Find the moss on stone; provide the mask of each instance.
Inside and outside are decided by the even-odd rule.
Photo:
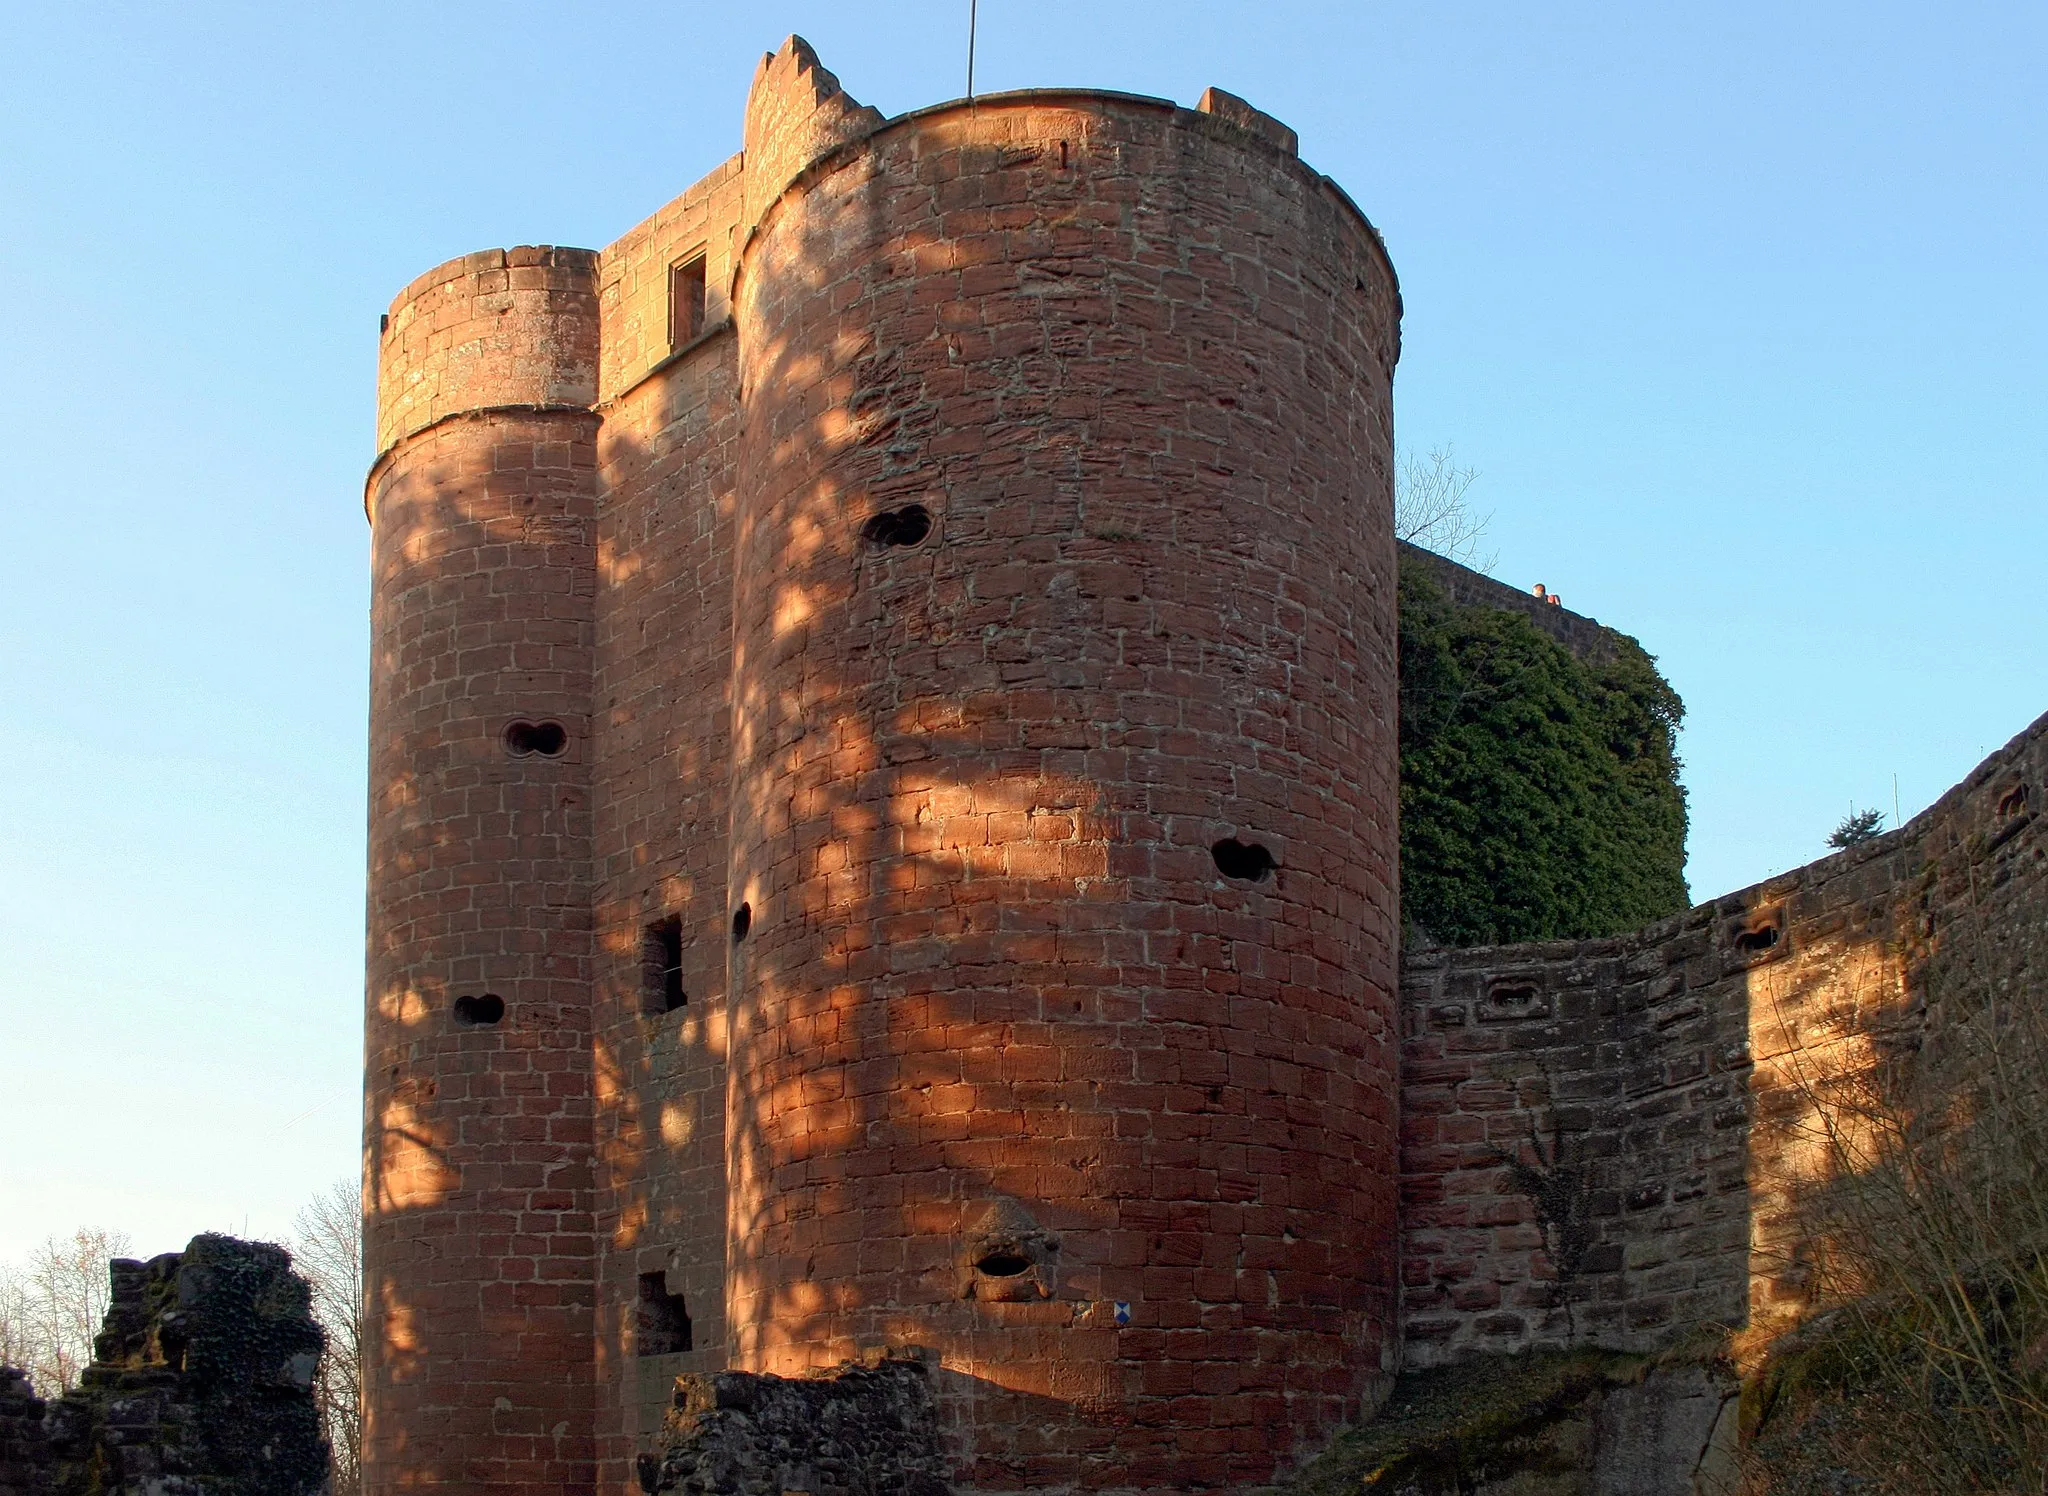
[[[311,1496],[328,1483],[329,1453],[311,1389],[326,1339],[311,1314],[309,1289],[281,1247],[203,1233],[183,1250],[143,1262],[121,1259],[111,1264],[111,1300],[90,1367],[48,1413],[53,1496],[96,1496],[117,1492],[203,1492],[207,1496]]]
[[[1469,1491],[1479,1481],[1520,1473],[1576,1473],[1584,1468],[1585,1453],[1559,1437],[1569,1414],[1603,1389],[1636,1381],[1652,1363],[1651,1357],[1589,1348],[1481,1359],[1402,1376],[1376,1417],[1343,1435],[1284,1489],[1292,1496],[1337,1496],[1372,1491],[1429,1493]]]
[[[1947,1303],[1908,1296],[1861,1299],[1820,1316],[1779,1339],[1742,1387],[1741,1424],[1756,1490],[1770,1496],[1831,1496],[1846,1490],[1877,1496],[1919,1496],[1920,1492],[2005,1493],[2042,1490],[2041,1392],[2048,1384],[2041,1348],[2048,1340],[2015,1316],[2011,1286],[1978,1280],[1950,1282],[1956,1298]],[[1967,1314],[1986,1330],[1981,1359],[1956,1344],[1947,1314]],[[2042,1269],[2030,1260],[2019,1271]]]

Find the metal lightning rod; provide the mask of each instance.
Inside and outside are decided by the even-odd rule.
[[[974,97],[974,69],[978,0],[970,0],[970,13],[969,42],[967,58],[967,75],[966,98],[971,103]]]

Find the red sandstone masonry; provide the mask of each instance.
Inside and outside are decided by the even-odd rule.
[[[724,949],[731,595],[730,536],[737,393],[728,291],[745,178],[736,156],[601,253],[600,468],[598,513],[597,678],[601,685],[594,730],[597,978],[592,999],[598,1097],[600,1285],[596,1348],[597,1448],[607,1490],[635,1491],[634,1460],[659,1429],[676,1375],[725,1365]],[[671,1013],[647,1013],[643,944],[649,923],[672,916],[682,921],[686,1006]],[[694,1338],[689,1353],[642,1354],[639,1283],[650,1272],[685,1303]],[[670,344],[669,269],[700,253],[707,261],[705,334],[682,349]]]
[[[599,506],[598,678],[603,682],[594,737],[599,766],[596,800],[598,982],[593,1004],[600,1090],[602,1288],[598,1346],[601,1460],[608,1471],[631,1471],[634,1455],[658,1429],[676,1375],[725,1365],[725,988],[733,443],[737,432],[733,339],[728,329],[624,396],[608,413],[601,442],[604,487]],[[690,1354],[642,1355],[634,1323],[640,1274],[665,1273],[667,1290],[683,1295],[695,1335]],[[648,924],[670,916],[682,921],[684,1007],[649,1014],[643,944]]]
[[[730,323],[729,289],[742,210],[745,176],[742,157],[735,156],[603,251],[600,257],[599,294],[603,330],[597,396],[606,411],[679,352],[670,343],[669,270],[699,253],[706,257],[706,334]]]
[[[418,278],[394,302],[382,325],[377,436],[379,454],[389,453],[400,440],[452,415],[488,406],[588,407],[596,391],[594,307],[590,279],[592,259],[588,251],[527,246],[510,251],[486,250],[448,263]]]
[[[531,411],[533,367],[589,369],[596,331],[590,255],[530,248],[448,266],[424,294],[443,304],[481,304],[499,274],[533,282],[497,318],[518,325],[492,334],[521,355],[508,363],[444,358],[445,348],[386,338],[386,388],[433,386],[439,419],[403,435],[372,472],[373,639],[365,1146],[365,1489],[574,1490],[592,1483],[590,1360],[594,1249],[591,1212],[589,719],[595,418],[588,413]],[[568,736],[561,756],[509,753],[504,734],[517,721],[560,723]],[[458,1002],[501,1001],[497,1023],[465,1023]],[[423,359],[422,379],[409,382],[406,364]]]
[[[732,901],[752,914],[732,965],[729,1308],[736,1364],[783,1373],[904,1342],[933,1350],[967,1486],[1168,1491],[1258,1484],[1376,1396],[1392,1347],[1393,608],[1388,409],[1396,298],[1376,240],[1315,178],[1236,128],[1148,103],[1029,98],[928,115],[842,151],[764,216],[736,282],[745,405],[735,575]],[[972,1271],[976,1233],[994,1206],[1051,1241],[1026,1298]],[[1270,845],[1282,869],[1265,885],[1222,879],[1208,848],[1229,835]],[[907,551],[862,543],[867,520],[914,502],[933,514],[932,538]]]
[[[1839,1074],[1870,1063],[1875,1039],[1917,1047],[1939,1040],[1949,1018],[1926,1002],[1925,965],[1959,941],[1993,940],[2016,972],[2048,962],[2048,855],[2037,820],[2048,771],[2048,719],[2040,720],[1904,829],[1619,939],[1410,954],[1403,969],[1402,1236],[1405,1363],[1429,1367],[1464,1355],[1584,1341],[1645,1349],[1698,1326],[1774,1328],[1804,1310],[1808,1294],[1788,1199],[1803,1180],[1798,1136],[1812,1109],[1800,1069]],[[1552,1175],[1575,1204],[1585,1241],[1569,1247],[1509,1161]]]
[[[1387,471],[1399,297],[1378,239],[1337,190],[1294,159],[1290,131],[1220,93],[1204,109],[1087,92],[1011,94],[880,123],[792,40],[757,76],[745,150],[601,254],[539,246],[465,256],[418,279],[383,327],[377,458],[368,487],[374,563],[365,1179],[367,1489],[630,1493],[670,1376],[730,1363],[785,1371],[884,1346],[925,1348],[965,1490],[1158,1492],[1256,1487],[1376,1395],[1396,1357],[1396,1290],[1409,1365],[1573,1339],[1650,1346],[1702,1322],[1776,1322],[1805,1303],[1785,1198],[1798,1183],[1796,1059],[1862,1064],[1874,1037],[1938,1042],[1949,1015],[1924,1003],[1923,963],[1973,913],[2020,966],[2044,959],[2046,719],[1901,833],[1618,940],[1410,955],[1395,1001],[1394,567]],[[635,1310],[644,1273],[687,1301],[697,1348],[644,1356]],[[685,1005],[650,1010],[642,938],[663,917],[682,920]],[[704,336],[669,344],[669,268],[705,255]],[[1518,605],[1576,649],[1603,649],[1605,631],[1448,569],[1451,590]],[[1208,849],[1226,835],[1270,846],[1280,870],[1264,883],[1221,878]],[[931,511],[931,535],[908,550],[863,543],[867,520],[914,502]],[[506,751],[512,722],[561,724],[560,757]],[[498,1024],[458,1023],[457,998],[503,1000]]]
[[[795,42],[762,67],[747,109],[747,149],[601,254],[543,248],[471,255],[419,278],[386,319],[372,511],[376,567],[368,1120],[369,1486],[629,1492],[672,1374],[737,1361],[795,1367],[882,1342],[928,1346],[966,1488],[1159,1491],[1260,1482],[1377,1394],[1393,1352],[1393,601],[1388,414],[1399,300],[1378,238],[1336,190],[1296,161],[1285,128],[1221,94],[1199,111],[1085,92],[981,100],[884,125]],[[638,1284],[651,1272],[688,1304],[696,1349],[640,1355]],[[929,503],[939,524],[921,548],[871,555],[853,533],[883,501]],[[650,923],[682,920],[684,1005],[650,1009],[642,943]],[[705,334],[682,349],[669,342],[670,267],[705,256]],[[1207,849],[1225,834],[1264,842],[1282,865],[1264,884],[1222,879]],[[512,720],[562,723],[561,758],[506,755]],[[491,992],[509,1005],[501,1026],[456,1024],[453,1002]],[[1022,1276],[976,1273],[995,1248],[1033,1254]],[[731,1076],[725,1058],[734,1000],[748,1032]],[[730,915],[751,899],[756,928],[736,949]]]

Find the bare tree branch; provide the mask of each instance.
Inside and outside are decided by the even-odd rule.
[[[1480,558],[1476,545],[1493,516],[1475,513],[1467,503],[1467,493],[1479,475],[1474,468],[1458,466],[1450,446],[1431,449],[1424,457],[1406,453],[1397,456],[1395,479],[1395,527],[1398,538],[1475,569],[1490,573],[1496,559],[1491,553]]]
[[[292,1246],[295,1268],[311,1287],[313,1312],[329,1340],[315,1389],[333,1453],[333,1496],[352,1496],[360,1487],[360,1426],[361,1194],[354,1180],[343,1178],[316,1195],[297,1215]]]
[[[0,1269],[0,1361],[26,1370],[38,1395],[51,1399],[71,1387],[92,1358],[93,1341],[102,1326],[110,1296],[109,1262],[130,1252],[130,1240],[124,1233],[81,1227],[68,1238],[50,1237],[34,1250],[23,1270]]]

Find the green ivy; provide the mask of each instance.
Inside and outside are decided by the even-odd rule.
[[[1623,933],[1687,906],[1683,867],[1687,814],[1674,739],[1683,703],[1640,646],[1616,634],[1608,658],[1582,660],[1516,611],[1457,605],[1423,569],[1404,564],[1399,581],[1401,875],[1403,920],[1410,941],[1465,946]]]

